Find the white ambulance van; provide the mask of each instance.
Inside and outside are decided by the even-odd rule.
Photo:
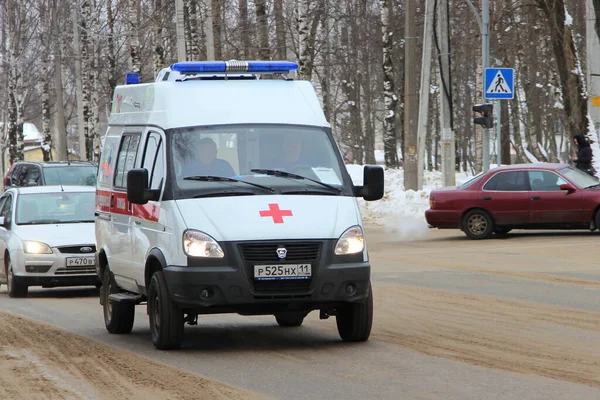
[[[268,61],[179,62],[162,71],[154,83],[140,83],[134,74],[128,84],[115,88],[111,115],[101,154],[97,186],[96,218],[97,272],[103,283],[100,297],[106,328],[111,334],[129,333],[133,326],[135,304],[146,304],[154,346],[161,350],[181,347],[185,323],[195,325],[199,314],[236,313],[243,315],[273,315],[280,326],[299,326],[310,311],[319,310],[322,320],[335,315],[340,336],[344,341],[366,341],[370,335],[373,313],[370,267],[357,197],[375,201],[383,196],[383,169],[378,166],[365,166],[363,186],[353,185],[311,83],[289,79],[289,73],[297,69],[297,63]]]

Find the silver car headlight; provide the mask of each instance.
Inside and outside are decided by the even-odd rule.
[[[364,250],[364,237],[363,232],[361,227],[357,225],[349,228],[340,236],[335,247],[335,255],[344,255],[360,253]]]
[[[210,236],[200,231],[192,230],[186,230],[183,235],[183,243],[184,253],[189,256],[193,257],[216,258],[224,258],[224,252],[218,243]]]
[[[52,254],[53,252],[51,248],[46,244],[41,242],[35,241],[23,241],[23,245],[24,251],[27,254]]]

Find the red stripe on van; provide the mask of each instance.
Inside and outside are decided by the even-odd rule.
[[[152,222],[159,222],[160,206],[154,202],[150,202],[144,205],[132,204],[128,201],[126,192],[124,192],[101,190],[97,189],[96,194],[96,211],[106,212],[123,215],[128,215]]]

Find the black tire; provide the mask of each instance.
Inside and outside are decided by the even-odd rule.
[[[152,334],[152,338],[155,348],[162,350],[177,349],[181,347],[183,341],[184,327],[184,316],[183,311],[178,308],[172,300],[168,292],[165,278],[162,271],[156,271],[152,277],[148,293],[148,308],[150,328]]]
[[[105,269],[103,280],[105,286],[101,293],[103,297],[103,312],[106,329],[113,334],[126,334],[131,332],[134,323],[135,313],[135,305],[130,303],[114,302],[109,299],[109,294],[118,293],[121,291],[117,285],[111,272],[107,266]]]
[[[305,318],[308,314],[307,312],[299,311],[294,311],[292,312],[288,312],[275,314],[276,322],[282,327],[296,327],[301,326]]]
[[[102,283],[101,282],[97,282],[94,284],[95,288],[99,290],[102,286]]]
[[[474,209],[465,214],[462,221],[462,229],[468,238],[477,240],[490,238],[494,232],[494,224],[490,216],[486,211],[479,209]]]
[[[11,259],[8,257],[6,266],[7,288],[8,295],[12,298],[22,298],[27,297],[28,291],[28,286],[19,282],[19,278],[14,275]]]
[[[510,228],[509,228],[498,227],[494,228],[494,233],[496,233],[498,235],[505,235],[509,233],[509,232],[513,230]]]
[[[336,309],[336,321],[339,334],[342,340],[352,342],[367,341],[371,332],[373,316],[373,292],[370,282],[367,290],[369,291],[367,299],[362,302],[354,303],[347,303],[341,306]]]
[[[594,224],[597,230],[598,229],[600,232],[600,209],[599,209],[594,216]]]

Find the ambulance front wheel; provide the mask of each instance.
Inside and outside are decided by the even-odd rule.
[[[172,300],[168,293],[166,281],[162,271],[156,271],[152,277],[150,284],[148,295],[148,310],[150,327],[154,347],[160,350],[178,349],[182,346],[184,331],[184,316],[183,311],[178,308]]]
[[[370,335],[373,317],[373,290],[369,282],[367,299],[361,302],[344,304],[336,309],[336,320],[339,335],[343,341],[356,342],[367,341]]]
[[[130,303],[116,302],[109,299],[110,294],[119,293],[120,291],[107,265],[105,269],[103,279],[104,287],[101,291],[104,318],[106,329],[113,334],[126,334],[131,332],[134,323],[135,313],[135,305]]]

